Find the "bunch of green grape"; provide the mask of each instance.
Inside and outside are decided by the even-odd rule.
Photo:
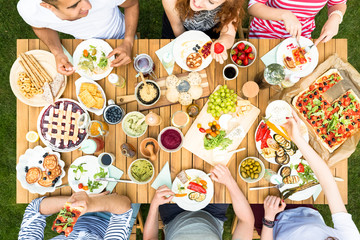
[[[236,111],[236,107],[237,95],[232,89],[228,89],[227,85],[223,85],[216,91],[210,95],[208,105],[207,112],[211,114],[215,119],[218,119],[223,113],[226,114],[230,112],[234,112]]]

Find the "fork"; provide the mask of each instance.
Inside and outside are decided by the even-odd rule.
[[[264,189],[275,188],[279,189],[283,187],[284,185],[284,183],[281,183],[273,186],[261,187],[254,187],[248,189],[250,190],[259,190]]]

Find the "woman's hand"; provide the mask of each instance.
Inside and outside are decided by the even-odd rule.
[[[219,164],[217,165],[216,165],[214,169],[211,170],[211,179],[222,184],[226,185],[230,183],[234,180],[229,170],[226,166]]]
[[[228,56],[226,48],[226,44],[227,45],[224,40],[221,39],[221,37],[213,43],[211,47],[211,55],[213,58],[214,59],[221,64],[223,64],[227,58]]]
[[[269,195],[265,198],[264,203],[264,207],[265,213],[264,217],[265,219],[270,221],[274,221],[276,214],[278,214],[280,212],[284,211],[286,204],[282,199],[276,196],[271,196]]]
[[[168,203],[172,200],[175,194],[165,185],[162,185],[157,189],[155,194],[152,200],[151,205],[153,205],[156,207],[157,207],[163,204]]]
[[[286,123],[281,126],[284,127],[290,138],[295,141],[297,139],[302,138],[302,136],[300,128],[301,121],[300,119],[294,110],[292,108],[292,117],[288,117]]]
[[[282,16],[282,21],[283,19],[286,30],[291,36],[295,38],[299,41],[302,31],[302,26],[300,22],[296,16],[290,11],[286,11]]]
[[[340,17],[336,14],[334,14],[327,20],[322,29],[321,33],[319,37],[315,42],[315,46],[316,45],[321,42],[325,42],[324,43],[332,39],[338,33],[340,21]]]

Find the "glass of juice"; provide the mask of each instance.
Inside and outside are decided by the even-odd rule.
[[[150,75],[155,81],[157,78],[157,77],[154,72],[155,66],[155,65],[152,59],[149,55],[145,54],[138,54],[134,59],[134,67],[137,72],[142,72],[145,78],[146,77]]]
[[[178,128],[182,128],[186,126],[189,122],[190,119],[188,114],[186,112],[182,111],[178,111],[174,113],[171,120],[173,126],[174,126]]]
[[[88,154],[93,154],[96,152],[101,151],[104,147],[104,141],[102,138],[96,137],[94,138],[89,138],[83,141],[83,142],[80,149],[83,153]]]
[[[101,121],[94,120],[90,121],[88,126],[87,129],[87,133],[92,137],[102,136],[106,136],[108,134],[109,130],[108,124],[102,121]]]
[[[105,153],[101,153],[98,157],[98,162],[100,166],[104,168],[108,167],[114,162],[115,158],[115,157],[112,153],[108,153],[104,152]]]

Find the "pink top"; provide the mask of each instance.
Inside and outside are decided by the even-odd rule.
[[[302,25],[302,36],[307,38],[311,38],[311,33],[315,28],[315,16],[326,4],[330,7],[337,4],[346,4],[347,0],[250,0],[248,5],[248,9],[249,8],[256,3],[261,3],[267,6],[274,8],[289,10],[297,17]],[[257,18],[254,18],[250,25],[249,38],[287,38],[292,36],[287,32],[283,21],[279,21],[265,20]]]

